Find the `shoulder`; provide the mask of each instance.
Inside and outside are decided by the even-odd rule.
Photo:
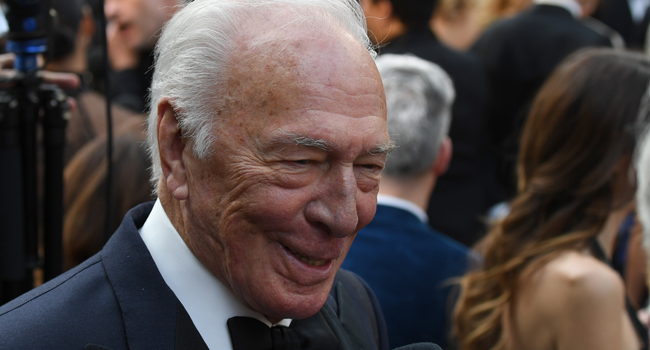
[[[602,262],[591,256],[575,252],[566,252],[549,262],[545,268],[549,279],[563,287],[573,292],[588,291],[591,293],[593,288],[596,287],[598,292],[613,292],[620,289],[616,287],[622,286],[622,281],[619,275],[612,269]]]
[[[622,279],[608,266],[593,257],[574,251],[562,253],[548,262],[531,276],[531,280],[521,281],[516,310],[516,321],[513,325],[518,329],[518,337],[522,342],[534,340],[536,344],[543,343],[553,347],[565,349],[626,349],[639,348],[633,345],[635,336],[634,331],[625,312],[625,293]]]
[[[374,318],[378,317],[375,313],[377,308],[375,304],[376,299],[374,293],[364,280],[356,274],[350,271],[344,269],[340,269],[335,277],[330,294],[336,302],[334,309],[337,309],[341,299],[340,291],[342,287],[355,304],[363,313],[371,315]]]
[[[438,59],[433,61],[438,64],[448,72],[453,79],[457,79],[458,74],[482,77],[483,73],[481,64],[477,57],[472,54],[457,51],[439,42],[438,45]]]
[[[0,345],[14,349],[64,349],[83,348],[87,343],[101,344],[114,350],[127,348],[125,317],[146,320],[147,326],[167,322],[160,315],[167,311],[165,299],[159,295],[173,294],[149,281],[160,277],[147,277],[155,267],[137,233],[135,223],[144,222],[151,208],[151,203],[135,207],[127,216],[120,227],[109,241],[102,251],[78,266],[37,288],[0,307],[0,328],[2,332],[1,340],[11,340]],[[132,311],[123,313],[127,308]],[[159,338],[165,337],[155,334]]]
[[[117,348],[123,348],[122,339],[105,339],[102,334],[124,334],[121,315],[117,300],[107,279],[100,258],[96,255],[76,268],[2,306],[0,310],[0,328],[7,339],[11,339],[11,349],[41,348],[46,344],[51,344],[49,348],[82,347],[90,340],[102,341]]]
[[[370,287],[357,275],[352,272],[340,268],[335,278],[327,303],[337,315],[341,316],[341,310],[346,309],[353,311],[361,326],[362,331],[370,343],[377,345],[376,348],[381,350],[388,349],[387,331],[385,321],[378,301]]]
[[[480,63],[476,58],[469,54],[452,49],[437,39],[433,33],[429,34],[420,32],[414,34],[410,33],[406,33],[385,47],[380,53],[405,54],[411,54],[439,65],[450,75],[453,80],[457,79],[459,74],[469,75],[482,73]]]
[[[547,295],[541,299],[547,302],[543,304],[549,306],[548,311],[568,316],[584,317],[585,314],[596,314],[600,312],[608,313],[621,310],[624,306],[624,286],[621,278],[616,272],[606,265],[593,257],[575,252],[566,252],[546,264],[539,272],[539,283],[535,283],[539,288],[540,295]]]
[[[7,317],[17,310],[25,308],[30,308],[34,303],[39,307],[52,307],[51,299],[59,294],[61,290],[65,289],[67,285],[76,283],[80,280],[93,279],[89,276],[95,276],[101,274],[101,270],[99,258],[96,255],[75,268],[63,274],[39,287],[32,290],[5,304],[0,307],[0,321],[6,320],[5,317]]]
[[[513,18],[502,19],[490,24],[481,34],[473,46],[472,51],[476,51],[490,45],[492,45],[496,42],[505,40],[513,30],[521,25],[521,15]]]
[[[623,318],[625,308],[624,297],[624,289],[622,281],[615,271],[593,257],[574,251],[568,251],[561,253],[534,270],[534,265],[529,266],[516,288],[513,330],[519,342],[551,347],[555,344],[562,344],[561,348],[574,349],[609,349],[620,348],[620,323]]]

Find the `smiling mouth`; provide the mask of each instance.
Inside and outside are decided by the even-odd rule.
[[[294,251],[289,249],[290,252],[297,258],[301,261],[307,264],[312,266],[319,267],[323,265],[328,261],[326,260],[320,260],[312,259],[306,256],[300,254]]]

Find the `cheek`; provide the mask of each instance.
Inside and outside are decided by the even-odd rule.
[[[276,228],[281,225],[284,226],[289,225],[292,221],[297,219],[303,213],[304,209],[311,200],[312,196],[310,192],[306,189],[289,189],[268,185],[260,184],[243,194],[238,200],[245,204],[240,207],[240,212],[247,221],[263,229],[271,229]]]

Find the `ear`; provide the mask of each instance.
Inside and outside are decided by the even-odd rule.
[[[178,124],[177,116],[171,103],[167,98],[162,98],[158,104],[157,117],[157,130],[158,146],[164,183],[168,190],[176,200],[186,200],[188,197],[188,189],[186,167],[183,157],[183,153],[187,145]]]
[[[453,148],[451,139],[447,136],[445,136],[444,140],[441,142],[436,160],[433,166],[433,171],[436,177],[443,175],[447,170],[452,156]]]

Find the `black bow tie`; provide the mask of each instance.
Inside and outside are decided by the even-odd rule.
[[[319,311],[317,314],[309,318],[302,320],[294,320],[290,327],[277,326],[269,327],[262,322],[254,318],[246,317],[233,317],[228,320],[227,323],[234,350],[338,350],[338,340]]]

